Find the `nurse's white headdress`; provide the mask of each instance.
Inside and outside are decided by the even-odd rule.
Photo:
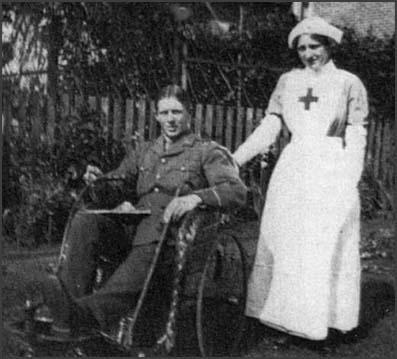
[[[289,48],[293,47],[294,40],[298,37],[303,34],[316,34],[326,36],[334,40],[338,43],[340,43],[343,35],[343,32],[335,26],[331,25],[323,19],[319,17],[308,17],[300,22],[293,28],[288,37],[288,44]]]

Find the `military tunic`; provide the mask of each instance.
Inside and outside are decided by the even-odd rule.
[[[78,298],[78,303],[84,308],[92,312],[103,329],[113,324],[128,310],[142,287],[155,250],[156,243],[160,238],[163,211],[174,196],[177,188],[181,189],[180,196],[188,194],[196,194],[203,200],[201,205],[224,209],[228,209],[245,204],[246,188],[240,179],[230,154],[226,149],[212,141],[205,141],[191,133],[187,133],[165,150],[164,138],[160,136],[157,140],[142,144],[139,150],[129,152],[118,168],[108,173],[105,177],[121,177],[125,179],[123,188],[115,188],[115,193],[122,194],[125,188],[136,186],[136,193],[139,199],[135,207],[151,209],[151,215],[142,219],[136,229],[130,251],[131,239],[125,240],[126,235],[118,224],[108,218],[101,216],[78,213],[73,220],[67,241],[66,260],[60,270],[60,276],[71,293]],[[97,253],[105,250],[106,254],[118,258],[122,257],[127,250],[127,257],[100,290],[90,295]],[[169,255],[173,256],[173,247],[166,246]],[[122,196],[115,201],[122,201]]]

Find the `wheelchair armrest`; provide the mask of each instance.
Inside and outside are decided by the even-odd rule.
[[[182,239],[186,242],[207,242],[208,238],[213,238],[217,231],[219,226],[222,222],[222,216],[220,211],[214,208],[197,208],[193,210],[188,212],[183,218],[180,223],[177,236],[178,236],[179,240]]]

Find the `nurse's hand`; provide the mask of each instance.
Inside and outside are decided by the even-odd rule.
[[[166,224],[171,221],[176,221],[189,211],[193,210],[195,208],[202,203],[202,199],[196,194],[192,194],[184,196],[175,198],[169,203],[164,212],[163,216],[163,220]]]

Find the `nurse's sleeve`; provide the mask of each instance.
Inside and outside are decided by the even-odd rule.
[[[282,115],[282,104],[281,97],[285,87],[285,81],[286,75],[282,75],[279,80],[272,94],[264,117],[259,125],[243,144],[240,145],[233,155],[234,160],[241,166],[258,154],[267,152],[269,148],[275,141],[282,127],[281,117]]]
[[[345,164],[349,174],[350,178],[354,185],[357,185],[360,179],[364,166],[365,152],[367,141],[367,127],[368,107],[367,92],[361,80],[356,77],[355,78],[350,88],[348,102],[348,115],[345,136]]]

